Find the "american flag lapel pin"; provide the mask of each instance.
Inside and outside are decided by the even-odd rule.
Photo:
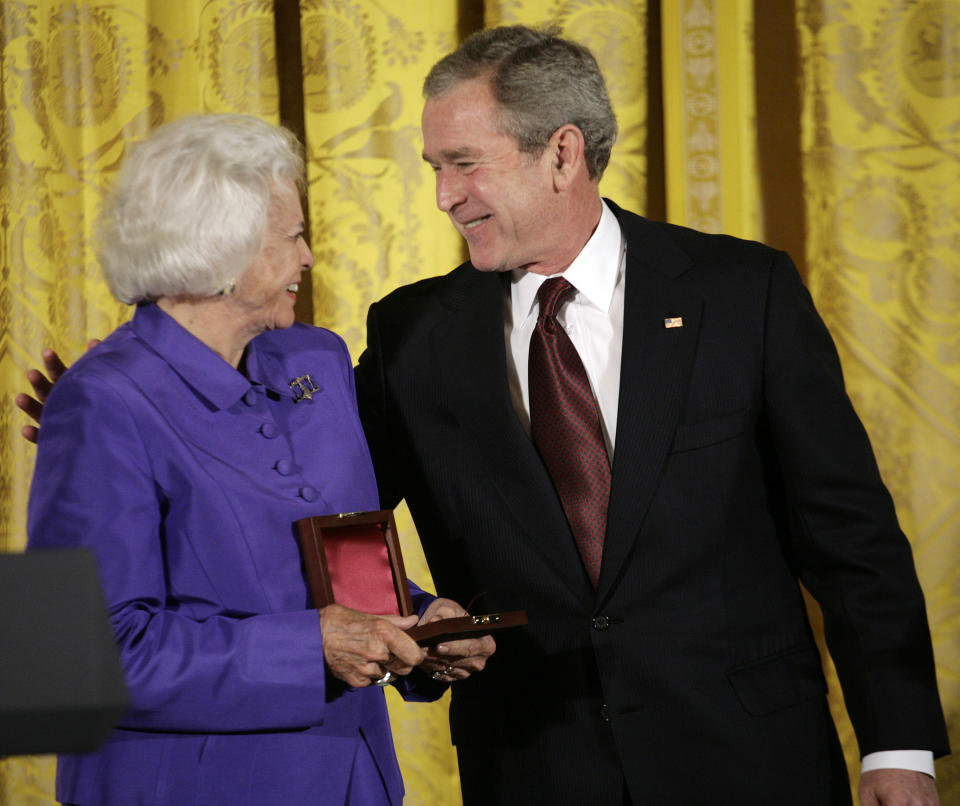
[[[680,316],[669,316],[663,319],[664,328],[670,329],[671,328],[683,328],[683,318]]]

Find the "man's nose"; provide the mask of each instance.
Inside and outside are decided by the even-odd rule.
[[[465,199],[463,178],[455,171],[442,168],[436,172],[436,202],[439,209],[444,212],[448,213]]]

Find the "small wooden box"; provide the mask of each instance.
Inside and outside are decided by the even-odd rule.
[[[319,610],[334,603],[357,610],[378,615],[415,615],[392,510],[309,517],[296,521],[306,573],[314,605]],[[410,628],[407,633],[424,647],[466,638],[475,638],[505,628],[528,623],[525,610],[442,619]]]
[[[297,522],[304,563],[315,606],[320,609],[334,603],[365,612],[380,615],[413,615],[413,607],[392,510],[377,511],[308,517]]]

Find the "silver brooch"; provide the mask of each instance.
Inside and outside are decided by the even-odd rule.
[[[303,399],[311,400],[314,393],[320,391],[320,388],[312,378],[308,372],[289,381],[289,386],[293,392],[294,400],[295,403]]]

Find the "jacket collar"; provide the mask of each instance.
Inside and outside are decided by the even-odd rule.
[[[131,326],[139,338],[158,355],[200,396],[217,409],[227,409],[237,402],[255,385],[271,386],[261,376],[263,372],[255,339],[247,346],[246,365],[250,379],[231,366],[203,342],[184,328],[154,303],[143,303],[137,306]],[[291,391],[287,390],[272,390],[289,398]]]

